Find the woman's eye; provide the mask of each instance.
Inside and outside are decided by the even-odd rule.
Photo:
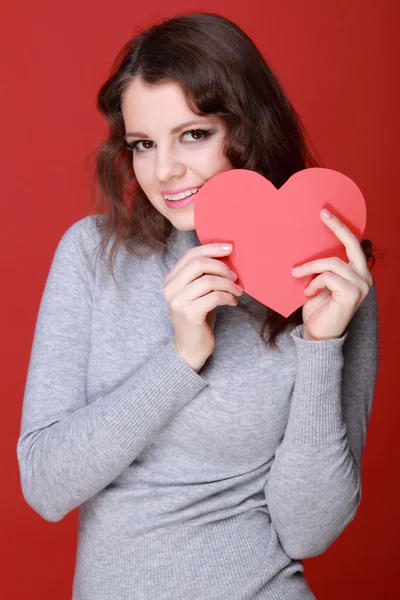
[[[126,144],[126,149],[130,150],[131,151],[143,152],[149,149],[151,148],[144,147],[146,148],[144,149],[138,149],[139,144],[150,144],[154,143],[148,140],[139,140]]]
[[[149,140],[138,140],[130,143],[126,143],[125,147],[127,150],[142,153],[152,148],[148,146],[154,143]],[[192,143],[196,141],[201,141],[206,138],[212,135],[213,131],[197,129],[188,131],[182,134],[182,138],[188,135],[192,136]],[[138,146],[142,143],[142,147]]]
[[[199,129],[197,130],[192,130],[188,131],[183,134],[184,136],[188,134],[193,135],[195,140],[199,140],[199,138],[196,136],[201,136],[200,139],[207,137],[208,136],[212,133],[207,130],[203,130]]]

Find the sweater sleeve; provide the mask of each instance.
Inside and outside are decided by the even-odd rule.
[[[104,488],[129,466],[169,419],[176,412],[199,393],[207,384],[206,380],[188,366],[178,353],[172,340],[110,392],[97,398],[88,405],[86,397],[86,378],[91,336],[92,293],[94,282],[94,271],[86,247],[88,234],[86,218],[72,225],[64,234],[56,250],[42,295],[36,323],[23,401],[21,429],[17,445],[17,454],[23,495],[30,506],[48,521],[59,521],[69,512]]]
[[[322,554],[354,518],[361,500],[361,465],[377,376],[379,349],[376,291],[375,283],[353,317],[345,333],[341,338],[316,342],[302,339],[303,325],[296,327],[291,334],[295,342],[297,355],[297,369],[288,421],[284,437],[276,452],[265,489],[265,493],[272,523],[286,553],[294,559],[303,559]]]

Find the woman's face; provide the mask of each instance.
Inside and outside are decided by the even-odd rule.
[[[199,189],[206,181],[215,175],[233,168],[222,152],[222,144],[226,129],[223,119],[213,115],[201,117],[192,112],[187,103],[181,88],[176,83],[165,83],[150,87],[144,84],[139,78],[135,78],[123,94],[121,107],[125,126],[127,144],[134,144],[133,153],[133,168],[137,180],[150,202],[161,213],[179,230],[195,230],[193,196],[189,196],[182,201],[165,198],[165,195],[173,195],[182,190]]]

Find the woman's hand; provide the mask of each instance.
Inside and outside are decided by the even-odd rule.
[[[240,296],[244,291],[235,282],[238,276],[232,272],[226,264],[214,257],[221,258],[230,254],[233,249],[225,250],[219,244],[208,244],[189,249],[176,264],[164,280],[164,294],[175,329],[174,343],[179,353],[191,368],[198,372],[212,353],[215,347],[214,328],[217,305],[229,305],[236,306],[238,302],[234,296]]]
[[[313,279],[304,291],[305,295],[313,295],[319,290],[323,290],[303,305],[303,339],[314,341],[338,338],[342,336],[354,314],[367,295],[373,284],[373,279],[370,273],[366,258],[358,238],[335,216],[325,210],[320,212],[322,220],[335,234],[345,247],[349,264],[336,257],[317,260],[301,265],[300,271],[291,273],[296,277],[302,277],[315,273],[321,274]]]

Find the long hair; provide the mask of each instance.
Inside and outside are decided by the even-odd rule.
[[[108,262],[112,275],[115,256],[119,247],[128,240],[142,240],[150,251],[164,248],[173,226],[149,201],[135,179],[131,154],[125,143],[125,128],[121,108],[121,101],[124,91],[134,78],[138,77],[145,83],[154,85],[170,82],[179,84],[192,111],[203,116],[210,114],[219,116],[225,122],[227,133],[222,150],[234,168],[248,169],[259,173],[279,188],[295,173],[305,168],[320,166],[305,143],[306,133],[299,117],[284,92],[275,75],[251,39],[236,25],[222,16],[210,13],[184,15],[159,22],[127,42],[116,57],[109,77],[97,94],[97,108],[107,118],[110,136],[97,148],[95,180],[99,185],[96,208],[100,214],[105,199],[107,207],[107,218],[96,224],[102,229],[101,254],[112,237],[113,241]],[[290,324],[296,325],[302,323],[302,308],[298,309],[287,318],[267,307],[259,334],[266,345],[276,348],[276,338]],[[363,240],[362,245],[366,258],[374,261],[371,241]],[[128,250],[134,254],[140,251],[128,243]]]

